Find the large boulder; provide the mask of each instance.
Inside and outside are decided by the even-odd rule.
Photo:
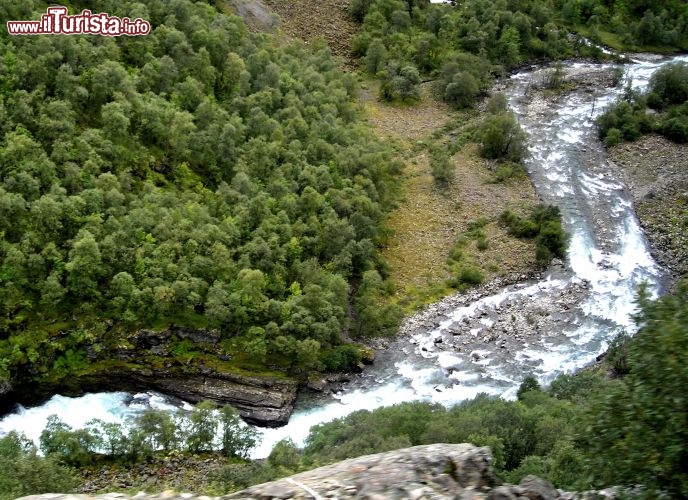
[[[493,484],[492,457],[489,449],[467,444],[436,444],[410,448],[351,459],[292,476],[288,478],[255,486],[224,498],[231,499],[310,499],[317,498],[416,499],[428,498],[439,499],[453,499],[463,492],[474,495],[487,493]]]

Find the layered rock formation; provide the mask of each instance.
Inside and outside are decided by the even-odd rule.
[[[37,381],[30,377],[14,380],[6,387],[0,381],[0,411],[4,413],[11,410],[14,403],[31,404],[39,403],[57,393],[70,396],[77,396],[88,392],[117,391],[135,392],[153,390],[193,403],[205,400],[235,407],[247,422],[263,426],[279,426],[287,423],[292,412],[298,389],[298,381],[282,375],[256,375],[238,370],[221,347],[219,331],[213,330],[172,327],[161,331],[141,330],[131,333],[123,339],[112,330],[86,347],[89,368],[58,379],[41,379]],[[183,350],[192,351],[193,357],[186,354]]]

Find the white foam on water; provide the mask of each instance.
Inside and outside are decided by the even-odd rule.
[[[65,423],[74,428],[83,428],[91,419],[99,419],[106,422],[122,422],[131,412],[124,403],[130,396],[126,393],[118,392],[116,393],[105,393],[89,394],[76,398],[72,398],[56,395],[41,406],[30,408],[19,407],[18,412],[6,416],[0,422],[0,435],[4,435],[13,430],[24,434],[35,443],[38,444],[40,435],[46,424],[49,416],[55,414]]]

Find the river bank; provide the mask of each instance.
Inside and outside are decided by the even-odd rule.
[[[648,135],[634,142],[621,144],[610,149],[610,157],[633,198],[637,215],[650,244],[653,257],[671,272],[672,281],[688,276],[688,145],[675,143],[656,135]]]

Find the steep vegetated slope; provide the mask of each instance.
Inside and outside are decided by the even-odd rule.
[[[0,308],[0,378],[26,387],[71,380],[73,375],[110,367],[115,353],[119,355],[116,370],[126,371],[140,363],[191,370],[211,359],[213,370],[294,373],[317,369],[331,356],[335,369],[356,361],[357,354],[342,358],[336,349],[345,331],[364,332],[386,329],[385,310],[375,306],[381,285],[377,247],[379,225],[392,203],[396,165],[387,148],[361,122],[355,102],[356,78],[340,71],[327,46],[277,45],[266,35],[250,34],[240,18],[217,11],[214,6],[182,0],[155,0],[148,2],[71,2],[75,13],[85,8],[115,16],[148,19],[152,33],[137,37],[71,36],[0,36],[0,212]],[[141,346],[130,334],[144,327],[158,330],[173,325],[205,329],[216,340],[211,357],[204,356],[191,335],[171,335],[171,359],[160,359],[153,345]],[[48,3],[30,1],[0,5],[1,19],[40,19]]]

